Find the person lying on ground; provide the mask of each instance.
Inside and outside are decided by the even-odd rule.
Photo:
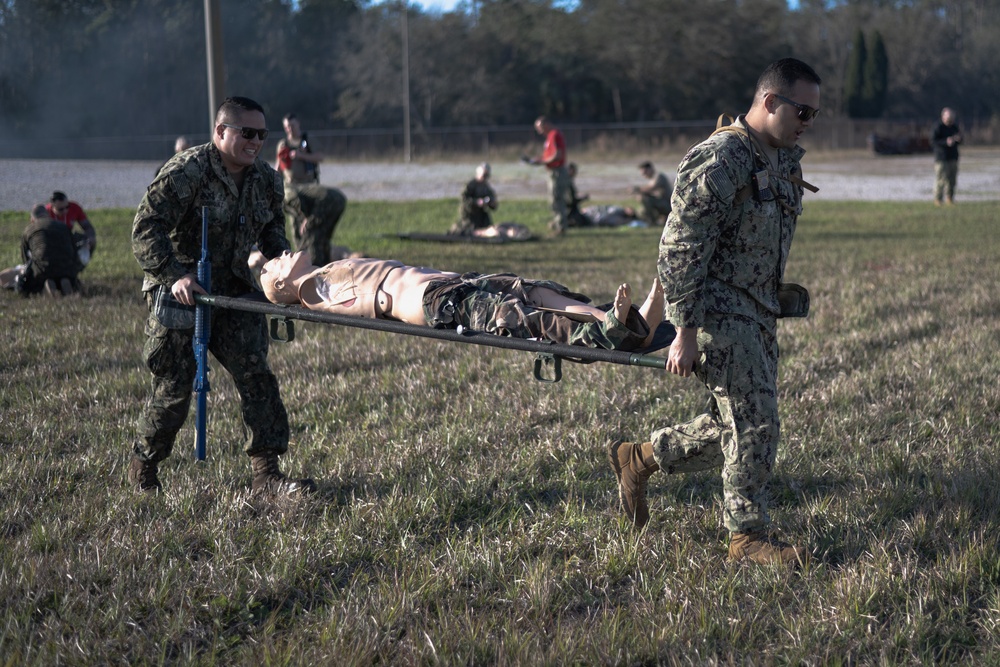
[[[410,324],[440,328],[464,328],[503,336],[544,339],[559,343],[607,349],[634,350],[647,346],[663,317],[664,301],[659,281],[655,280],[645,302],[637,309],[632,303],[630,285],[619,285],[613,304],[607,311],[591,306],[589,298],[552,281],[526,279],[513,274],[462,274],[406,265],[394,260],[368,259],[351,259],[332,262],[322,267],[313,266],[305,254],[285,253],[263,264],[260,278],[263,292],[271,302],[278,304],[301,304],[310,309],[345,315],[402,321]]]
[[[625,207],[614,205],[597,205],[585,207],[581,212],[582,218],[587,221],[587,226],[607,227],[636,226],[649,227],[648,223],[640,219],[635,209],[631,207]]]

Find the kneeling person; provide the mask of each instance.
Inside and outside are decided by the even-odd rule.
[[[606,312],[590,305],[590,299],[552,281],[524,279],[513,274],[461,274],[405,265],[394,260],[352,259],[333,262],[323,267],[313,266],[302,252],[273,258],[263,266],[260,279],[264,293],[270,301],[280,304],[302,304],[311,309],[353,316],[395,320],[417,325],[438,328],[462,327],[503,336],[544,339],[559,343],[607,349],[633,350],[646,346],[663,317],[663,293],[657,279],[645,302],[638,309],[632,304],[630,287],[626,284],[619,286],[612,308]]]
[[[72,234],[64,223],[51,219],[44,205],[39,204],[32,209],[31,221],[22,234],[21,252],[24,264],[2,273],[9,274],[15,290],[26,295],[44,292],[49,296],[58,297],[78,292],[81,287],[77,276],[83,267],[75,247]]]

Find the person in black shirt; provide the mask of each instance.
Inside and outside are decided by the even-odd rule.
[[[962,140],[962,136],[957,123],[955,111],[946,106],[941,113],[941,121],[933,131],[932,140],[935,163],[935,197],[934,202],[936,206],[941,206],[943,202],[949,205],[953,204],[958,170],[959,151],[958,147]]]

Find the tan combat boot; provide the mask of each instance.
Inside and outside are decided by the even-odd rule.
[[[281,472],[278,460],[278,453],[271,451],[251,455],[252,470],[254,474],[252,482],[252,494],[275,495],[289,495],[299,493],[311,493],[316,491],[316,485],[312,479],[295,479],[289,478]]]
[[[646,500],[647,479],[660,468],[653,457],[652,443],[611,442],[608,446],[608,458],[617,478],[621,507],[638,531],[648,523],[649,512]]]
[[[732,533],[729,548],[729,561],[739,561],[747,559],[760,564],[778,563],[794,567],[804,567],[809,563],[811,558],[809,553],[804,547],[794,546],[770,536],[763,532],[753,532],[749,533]]]
[[[158,492],[162,490],[162,486],[157,476],[158,470],[158,465],[156,462],[146,461],[133,457],[130,463],[127,477],[130,484],[139,492],[154,493]]]

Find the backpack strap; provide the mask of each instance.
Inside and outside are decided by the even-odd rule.
[[[744,128],[734,125],[735,120],[729,114],[720,114],[717,120],[716,128],[710,136],[723,132],[734,132],[748,138],[751,143],[755,143],[756,139]],[[799,176],[792,174],[785,175],[768,168],[769,176],[785,180],[814,193],[818,192],[819,188],[807,182]],[[737,205],[743,203],[752,193],[752,185],[749,184],[738,191],[734,201]],[[723,124],[724,120],[728,120],[728,124]]]

